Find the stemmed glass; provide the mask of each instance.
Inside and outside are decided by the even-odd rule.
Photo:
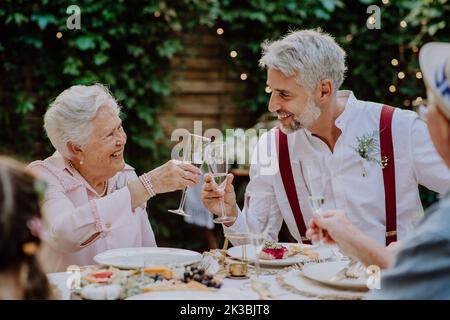
[[[211,143],[210,139],[205,137],[193,134],[189,134],[186,140],[186,142],[183,148],[183,162],[191,164],[199,168],[203,165],[204,159],[205,148]],[[184,207],[186,199],[187,186],[183,191],[181,200],[178,209],[169,209],[168,211],[176,214],[186,216],[191,216],[184,211]]]
[[[319,215],[325,202],[325,190],[330,178],[329,171],[325,161],[325,157],[321,155],[316,155],[312,156],[306,156],[299,159],[300,170],[303,177],[308,195],[308,200],[314,215]],[[321,233],[320,245],[323,246],[323,234]]]
[[[208,170],[217,186],[217,190],[223,192],[225,188],[228,170],[227,144],[223,142],[213,142],[207,146],[205,159],[208,166]],[[228,215],[225,209],[224,204],[223,198],[220,203],[221,211],[221,216],[215,218],[212,222],[219,223],[227,223],[235,221],[236,218]]]
[[[255,262],[256,280],[259,280],[260,270],[260,254],[266,241],[272,241],[275,239],[269,239],[269,223],[272,210],[274,210],[277,203],[273,193],[265,192],[257,192],[247,191],[245,194],[243,215],[245,216],[249,239],[255,248]]]

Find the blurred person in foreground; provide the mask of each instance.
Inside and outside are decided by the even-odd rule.
[[[382,273],[381,290],[374,290],[368,295],[367,299],[450,299],[450,190],[435,204],[427,210],[425,217],[415,231],[399,245],[399,251],[396,253],[376,243],[350,222],[344,211],[329,211],[320,216],[313,217],[306,235],[314,241],[318,241],[322,231],[325,235],[325,241],[329,243],[337,243],[343,252],[357,258],[366,265],[377,265],[388,270]],[[427,90],[427,107],[423,106],[419,113],[426,121],[433,144],[448,167],[450,167],[450,43],[441,43],[433,42],[424,45],[420,52],[420,65]]]
[[[37,257],[41,244],[41,215],[39,199],[39,194],[46,187],[42,181],[38,181],[24,169],[23,165],[11,159],[4,157],[0,157],[0,300],[45,299],[52,298],[54,293],[51,289],[45,274],[42,270]]]
[[[159,167],[138,177],[134,169],[124,162],[124,151],[127,140],[119,115],[120,109],[116,101],[107,88],[99,84],[89,86],[77,85],[65,90],[54,101],[44,116],[44,125],[47,135],[57,152],[45,160],[32,162],[28,167],[38,176],[48,183],[43,205],[45,246],[43,246],[42,255],[47,272],[65,271],[69,265],[86,265],[94,263],[93,258],[97,253],[116,248],[139,247],[156,247],[155,237],[146,211],[146,204],[149,199],[157,194],[183,189],[199,182],[200,170],[194,166],[175,160],[171,160]]]

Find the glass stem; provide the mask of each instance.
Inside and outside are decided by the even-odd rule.
[[[184,188],[182,195],[181,202],[180,200],[180,205],[178,209],[180,211],[185,211],[183,210],[186,198],[187,188],[188,187]]]

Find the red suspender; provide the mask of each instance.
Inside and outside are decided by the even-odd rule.
[[[391,126],[392,128],[392,119],[395,108],[385,105],[383,105],[380,117],[380,141],[381,159],[387,159],[387,163],[383,169],[383,176],[385,195],[386,225],[386,246],[392,242],[397,241],[397,224],[396,199],[395,176],[395,161]]]
[[[290,161],[290,157],[288,148],[287,135],[282,132],[281,132],[279,128],[275,129],[277,148],[279,167],[280,173],[286,194],[292,211],[296,222],[297,227],[300,233],[302,243],[311,244],[311,243],[306,237],[306,227],[301,210],[295,185]]]
[[[384,105],[381,112],[380,119],[380,143],[381,159],[387,159],[387,163],[383,169],[383,176],[385,195],[386,225],[386,246],[392,242],[397,241],[397,221],[395,179],[395,162],[392,135],[392,119],[395,108]],[[305,236],[306,232],[306,228],[300,206],[295,186],[290,160],[287,139],[287,135],[283,133],[277,128],[275,132],[276,136],[277,149],[280,173],[286,194],[298,228],[303,243],[311,243]]]

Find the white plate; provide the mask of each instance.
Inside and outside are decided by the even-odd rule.
[[[153,266],[187,265],[199,262],[202,258],[202,254],[197,252],[183,249],[154,247],[142,247],[140,248],[122,248],[109,250],[96,255],[93,260],[99,264],[117,267],[118,268],[132,269]]]
[[[258,299],[258,295],[253,292],[244,291],[236,289],[221,289],[217,291],[195,291],[191,290],[183,291],[160,291],[150,292],[129,297],[125,300],[254,300]]]
[[[299,254],[283,259],[278,259],[270,260],[258,259],[262,265],[273,266],[287,266],[303,262],[310,261],[310,259],[304,255]],[[333,253],[331,249],[326,247],[322,247],[314,248],[315,246],[305,244],[289,243],[280,243],[284,246],[289,249],[289,245],[296,245],[302,247],[308,248],[312,247],[312,251],[319,253],[319,259],[326,259],[331,257]],[[229,256],[238,259],[242,259],[243,255],[243,246],[236,246],[231,248],[227,251]],[[254,263],[256,258],[255,249],[253,245],[249,244],[245,246],[248,261]]]
[[[334,262],[315,263],[307,264],[303,267],[302,271],[304,276],[308,278],[319,282],[325,284],[336,287],[352,289],[357,289],[361,290],[363,289],[368,290],[367,283],[367,278],[363,277],[355,279],[353,278],[345,278],[335,281],[334,282],[333,277],[348,265],[349,261],[332,261]]]

